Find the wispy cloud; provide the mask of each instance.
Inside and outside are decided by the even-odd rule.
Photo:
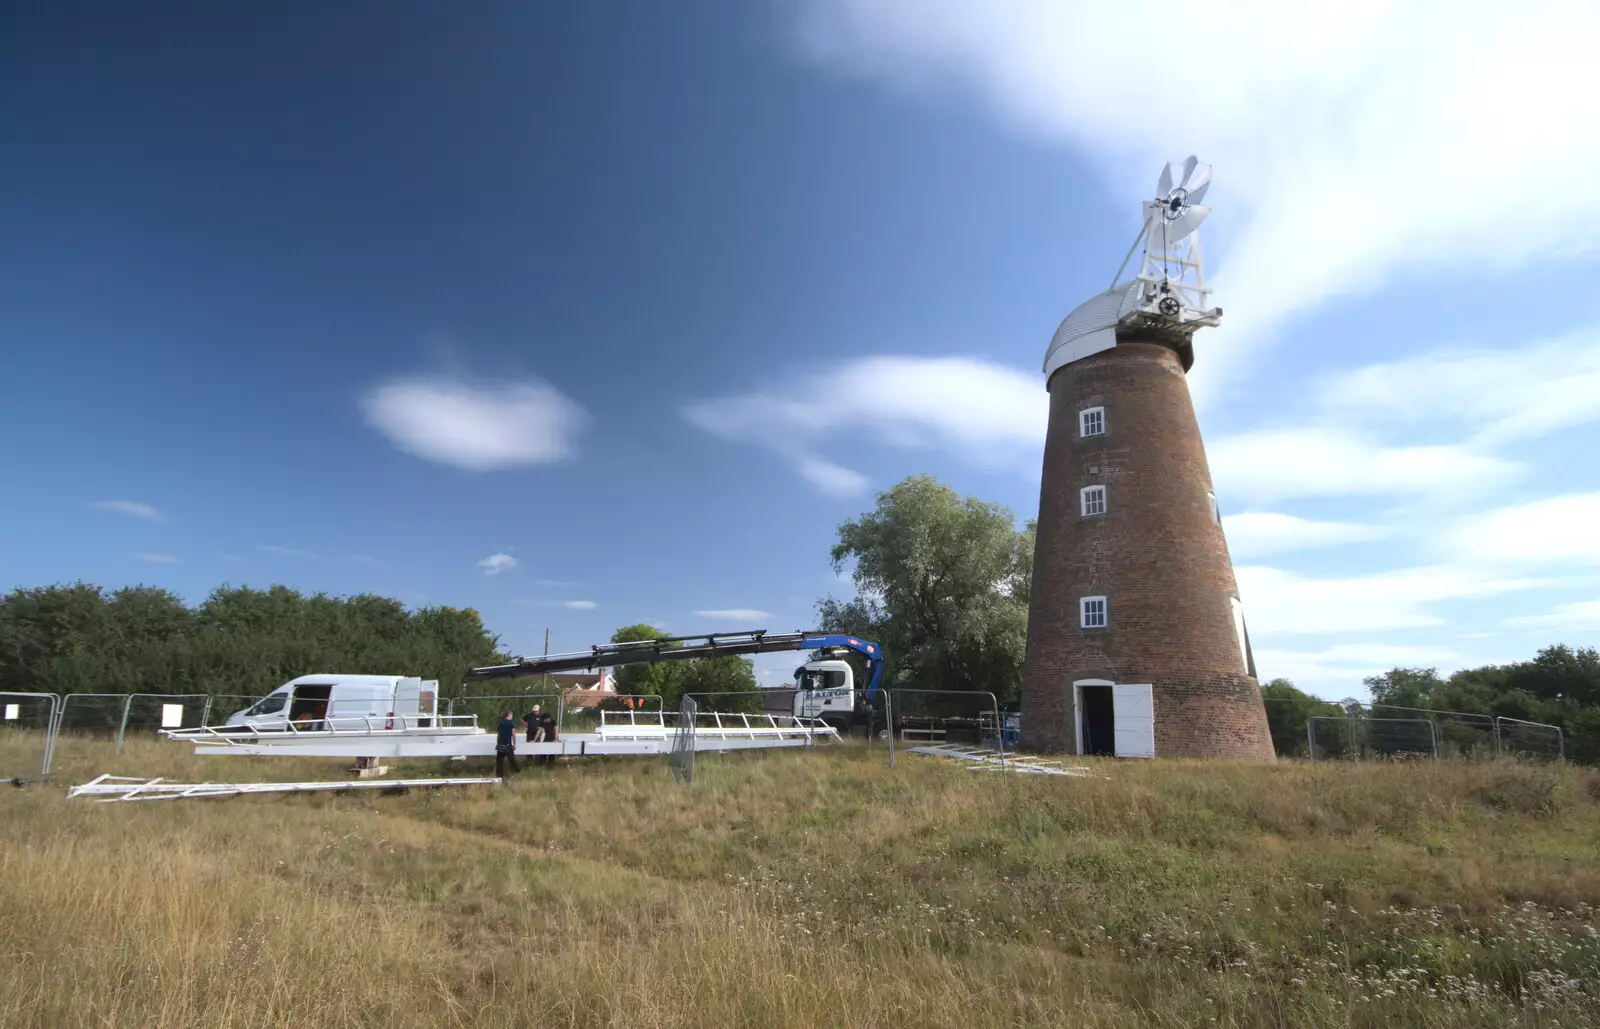
[[[482,568],[486,576],[495,576],[518,566],[517,558],[505,553],[495,553],[477,562],[477,567]]]
[[[1510,617],[1503,620],[1501,624],[1509,627],[1566,630],[1600,630],[1600,600],[1590,600],[1560,605],[1546,613]]]
[[[944,81],[973,89],[1021,132],[1072,143],[1102,166],[1128,204],[1151,190],[1159,163],[1174,158],[1173,104],[1180,104],[1183,144],[1218,167],[1210,200],[1235,228],[1216,277],[1220,303],[1231,315],[1195,372],[1201,381],[1224,379],[1252,348],[1279,339],[1274,326],[1335,296],[1374,288],[1401,268],[1439,273],[1476,264],[1501,267],[1600,244],[1600,221],[1573,217],[1569,198],[1586,192],[1589,170],[1600,164],[1600,135],[1573,127],[1600,124],[1600,99],[1584,62],[1551,60],[1570,40],[1600,38],[1600,6],[1584,0],[1538,0],[1517,4],[1469,0],[1441,19],[1433,3],[1366,0],[1335,6],[1307,3],[1214,5],[1203,10],[1168,0],[1018,0],[998,4],[960,0],[805,0],[800,6],[799,35],[810,57],[832,68],[935,98]],[[1226,55],[1190,73],[1134,74],[1165,57],[1174,68],[1178,45],[1186,55]],[[1183,25],[1179,38],[1156,42],[1140,26]],[[1453,189],[1462,203],[1440,202]]]
[[[488,471],[546,464],[567,457],[587,420],[583,407],[537,378],[510,382],[476,382],[447,377],[416,377],[392,380],[373,387],[360,400],[366,420],[402,449],[422,459],[476,471]]]
[[[316,554],[308,550],[274,545],[258,545],[257,549],[263,552],[280,556],[286,556],[300,558],[315,558]]]
[[[1456,490],[1486,491],[1515,477],[1520,470],[1515,462],[1479,451],[1463,443],[1416,445],[1380,442],[1362,438],[1344,426],[1320,424],[1286,428],[1266,429],[1219,437],[1207,446],[1213,478],[1221,492],[1261,503],[1289,498],[1362,494],[1432,494]]]
[[[692,402],[682,408],[684,417],[699,428],[727,441],[760,444],[790,459],[801,476],[821,490],[834,495],[854,495],[866,490],[869,480],[859,472],[818,456],[817,451],[829,440],[852,432],[895,447],[944,447],[975,463],[986,465],[1030,465],[1037,462],[1048,419],[1047,397],[1039,376],[983,360],[951,357],[875,356],[846,362],[810,385],[784,373],[780,383],[740,395]],[[802,398],[827,395],[827,404]]]
[[[95,502],[89,506],[94,509],[105,512],[125,515],[160,522],[166,521],[164,513],[151,505],[141,502],[129,500],[110,500]]]
[[[1504,575],[1466,566],[1444,564],[1400,569],[1364,575],[1316,576],[1260,565],[1242,565],[1235,570],[1252,637],[1259,639],[1271,633],[1302,634],[1358,633],[1441,626],[1447,622],[1433,607],[1443,601],[1490,597],[1560,585],[1560,580],[1512,574]]]
[[[1549,497],[1527,503],[1498,508],[1460,520],[1442,534],[1442,547],[1458,559],[1490,566],[1506,566],[1514,568],[1600,564],[1600,491]]]
[[[1524,475],[1527,441],[1578,425],[1600,421],[1600,326],[1558,338],[1491,350],[1456,347],[1398,361],[1386,361],[1322,375],[1309,384],[1311,400],[1290,425],[1266,426],[1211,439],[1207,448],[1218,492],[1258,503],[1300,497],[1351,495],[1386,495],[1460,498],[1492,491]]]
[[[598,605],[596,602],[590,600],[568,600],[561,603],[566,609],[586,611],[597,609]]]
[[[129,557],[144,562],[160,564],[175,564],[180,563],[180,559],[175,556],[156,553],[130,553]]]
[[[1381,539],[1391,534],[1392,530],[1384,526],[1356,523],[1312,520],[1282,513],[1250,511],[1224,517],[1223,522],[1230,553],[1234,559],[1248,559],[1272,554]]]
[[[716,620],[736,622],[757,622],[769,619],[773,616],[769,612],[753,609],[712,609],[710,610],[699,610],[694,613],[698,616]]]
[[[1413,433],[1436,433],[1442,429],[1489,446],[1538,437],[1558,429],[1600,420],[1600,327],[1591,327],[1557,338],[1509,348],[1483,349],[1456,347],[1394,361],[1373,364],[1325,378],[1318,385],[1318,406],[1346,421],[1380,425]]]

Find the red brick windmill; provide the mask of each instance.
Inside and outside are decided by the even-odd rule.
[[[1142,202],[1144,224],[1111,289],[1084,302],[1062,322],[1047,351],[1043,368],[1050,397],[1023,689],[1022,744],[1026,749],[1137,756],[1273,757],[1273,752],[1238,593],[1187,381],[1196,330],[1219,323],[1222,311],[1209,305],[1197,228],[1211,210],[1200,203],[1210,183],[1210,167],[1192,158],[1162,170],[1155,199]],[[1129,280],[1120,277],[1142,244],[1141,271]]]

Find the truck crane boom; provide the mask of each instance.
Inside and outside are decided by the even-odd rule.
[[[867,705],[872,703],[881,684],[883,652],[877,644],[844,634],[799,631],[782,633],[755,630],[746,632],[718,633],[596,645],[587,651],[519,659],[509,664],[474,668],[464,677],[468,681],[496,678],[538,675],[545,673],[646,663],[771,652],[820,650],[829,651],[849,650],[862,655],[868,663]]]

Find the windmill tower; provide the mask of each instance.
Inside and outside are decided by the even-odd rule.
[[[1042,365],[1050,397],[1023,689],[1022,745],[1032,750],[1143,756],[1271,758],[1274,754],[1237,589],[1185,374],[1193,363],[1193,333],[1219,322],[1222,311],[1209,305],[1197,228],[1211,210],[1200,203],[1210,183],[1210,168],[1193,158],[1162,170],[1155,199],[1142,203],[1143,226],[1110,289],[1084,302],[1059,325]],[[1124,281],[1121,276],[1142,244],[1139,274]]]

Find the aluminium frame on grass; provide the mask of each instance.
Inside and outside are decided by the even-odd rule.
[[[997,697],[992,691],[959,690],[936,690],[899,688],[892,690],[885,690],[886,693],[900,693],[951,696],[965,696],[988,697],[994,717],[995,740],[1002,771],[1008,770],[1004,740],[1004,734]],[[890,722],[891,768],[894,760],[894,725],[891,717]]]

